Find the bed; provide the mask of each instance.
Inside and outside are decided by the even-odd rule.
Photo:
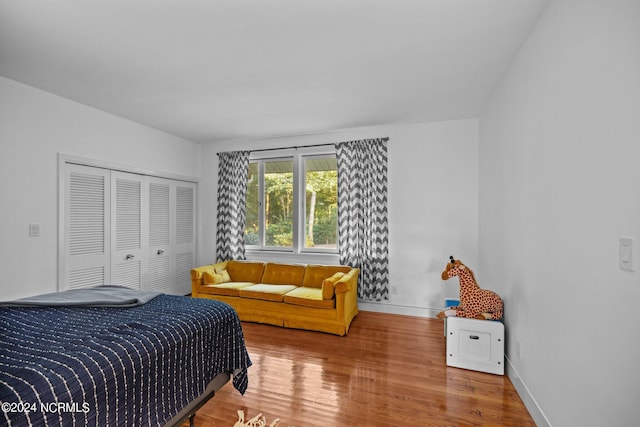
[[[96,298],[100,304],[88,304],[82,297],[80,303],[57,293],[51,302],[36,298],[0,304],[0,425],[19,426],[27,425],[72,426],[98,425],[103,426],[163,426],[181,423],[228,381],[243,395],[248,385],[247,370],[251,362],[245,346],[240,322],[233,308],[217,301],[153,293],[119,300]]]

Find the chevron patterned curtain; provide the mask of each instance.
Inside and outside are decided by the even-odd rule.
[[[250,151],[237,151],[235,152],[221,152],[218,156],[218,183],[217,208],[216,262],[232,259],[245,259],[245,248],[244,239],[247,181]]]
[[[361,272],[359,282],[358,297],[363,300],[370,301],[388,300],[389,291],[388,256],[387,184],[387,138],[345,142],[336,144],[336,151],[338,171],[338,227],[340,264],[360,268]]]

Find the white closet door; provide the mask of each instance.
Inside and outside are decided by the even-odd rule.
[[[59,290],[91,287],[106,284],[122,285],[135,289],[153,289],[167,293],[185,295],[191,292],[190,270],[195,266],[196,183],[149,176],[69,163],[64,163],[60,175],[60,188],[65,190],[60,198],[62,225],[59,259]]]
[[[149,177],[149,225],[147,259],[149,271],[147,284],[146,288],[168,293],[174,293],[173,272],[175,268],[173,260],[172,236],[173,232],[172,227],[173,218],[172,207],[176,204],[172,199],[172,181],[159,178]]]
[[[175,238],[175,289],[177,294],[184,295],[191,293],[191,281],[190,270],[195,266],[196,234],[196,207],[195,203],[196,197],[196,184],[187,182],[177,182],[175,188],[176,203]]]
[[[111,209],[112,215],[111,250],[112,284],[128,287],[134,289],[141,289],[145,287],[144,282],[147,265],[146,256],[146,243],[148,226],[146,222],[148,205],[144,202],[147,192],[146,177],[134,174],[111,171]]]
[[[59,290],[86,288],[105,284],[111,281],[110,272],[110,171],[102,169],[71,164],[67,164],[64,171],[64,198],[64,230],[61,236],[64,240],[61,245],[64,255],[60,256]]]

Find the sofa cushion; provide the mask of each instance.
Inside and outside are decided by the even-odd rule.
[[[252,282],[227,282],[225,283],[204,285],[199,288],[199,293],[204,293],[218,295],[239,296],[239,290],[256,284]]]
[[[323,299],[322,290],[323,289],[303,287],[298,287],[284,295],[284,301],[285,303],[315,308],[333,309],[335,306],[335,299]]]
[[[307,265],[302,286],[313,288],[321,288],[323,281],[338,272],[347,273],[352,269],[347,266],[319,265]]]
[[[247,282],[260,283],[264,270],[264,263],[262,262],[231,260],[226,264],[226,269],[231,277],[231,281],[238,282]]]
[[[279,285],[259,283],[239,290],[239,296],[241,297],[265,300],[270,301],[282,302],[285,294],[295,289],[296,285]]]
[[[332,277],[327,278],[322,281],[322,297],[325,301],[333,298],[335,294],[335,284],[344,276],[344,272],[337,272],[331,276]]]
[[[262,278],[258,283],[278,285],[289,285],[302,286],[303,280],[305,273],[305,265],[291,264],[267,263],[264,268],[264,272]]]
[[[218,272],[214,273],[206,271],[203,275],[203,284],[207,285],[214,284],[226,283],[231,281],[230,275],[226,269],[225,269]]]

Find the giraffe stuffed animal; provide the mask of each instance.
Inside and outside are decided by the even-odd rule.
[[[442,274],[442,279],[447,280],[455,276],[458,276],[460,287],[460,305],[456,307],[451,307],[439,313],[437,317],[441,318],[452,316],[469,318],[498,320],[502,318],[503,314],[503,302],[499,295],[492,291],[481,289],[475,279],[473,272],[460,261],[455,259],[451,255],[450,260]]]

